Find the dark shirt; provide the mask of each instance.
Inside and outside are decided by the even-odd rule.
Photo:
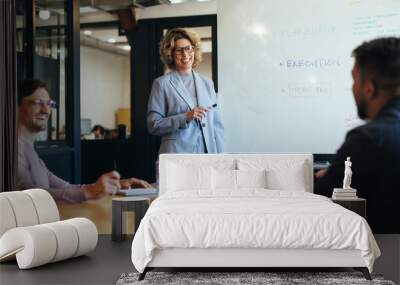
[[[345,141],[336,154],[325,176],[317,181],[314,189],[314,193],[331,196],[334,187],[342,188],[344,169],[344,162],[348,156],[351,157],[353,173],[351,187],[357,189],[358,196],[367,199],[367,220],[371,227],[374,233],[400,233],[400,223],[397,218],[400,213],[400,209],[399,205],[400,199],[400,97],[395,97],[387,103],[373,120],[348,132]]]

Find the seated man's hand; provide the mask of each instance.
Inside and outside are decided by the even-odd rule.
[[[116,194],[119,189],[121,188],[120,179],[120,174],[116,171],[111,171],[100,176],[94,184],[86,185],[85,188],[85,195],[87,199],[90,199],[99,198],[107,194],[112,195]]]
[[[314,175],[316,179],[320,179],[321,178],[326,174],[327,170],[328,169],[322,169],[318,171],[314,174]]]
[[[136,178],[130,178],[128,179],[124,179],[120,180],[121,187],[124,189],[125,188],[152,188],[152,187],[147,181],[138,179]]]

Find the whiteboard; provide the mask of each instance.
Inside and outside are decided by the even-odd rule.
[[[218,72],[219,94],[225,127],[226,152],[293,152],[334,153],[343,142],[347,131],[363,123],[358,117],[351,89],[352,84],[351,71],[354,60],[351,55],[352,50],[364,41],[381,36],[395,35],[400,37],[400,0],[247,0],[217,0],[218,31]]]

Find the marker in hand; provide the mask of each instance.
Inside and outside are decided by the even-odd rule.
[[[211,109],[217,107],[217,104],[213,104],[212,106],[208,107],[207,108],[207,112],[211,110],[213,110]],[[207,126],[206,125],[205,123],[202,123],[202,117],[201,119],[197,119],[199,124],[203,127]]]
[[[194,109],[187,113],[187,122],[189,122],[192,120],[194,120],[203,127],[205,127],[205,123],[201,123],[203,117],[205,117],[206,113],[216,107],[217,107],[217,104],[214,104],[208,107],[204,107],[198,106],[200,107],[195,107]],[[197,114],[200,113],[200,115]]]

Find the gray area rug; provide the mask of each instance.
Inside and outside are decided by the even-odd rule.
[[[361,272],[148,272],[144,280],[138,281],[139,273],[132,273],[122,274],[116,284],[119,285],[137,285],[155,284],[159,285],[168,284],[174,285],[195,284],[211,284],[215,285],[219,284],[223,285],[262,284],[274,285],[311,284],[344,285],[351,284],[396,285],[392,281],[384,280],[382,276],[378,275],[372,275],[373,281],[366,280]]]

